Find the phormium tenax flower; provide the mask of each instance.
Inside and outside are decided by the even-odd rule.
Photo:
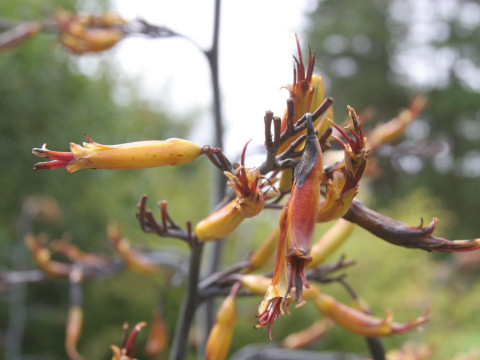
[[[52,160],[47,162],[42,162],[35,164],[34,169],[45,169],[66,168],[70,173],[82,169],[135,169],[155,167],[169,165],[180,165],[188,163],[194,160],[202,154],[202,147],[192,142],[182,139],[173,138],[165,140],[155,140],[126,143],[114,145],[103,145],[95,142],[89,137],[85,135],[88,142],[84,142],[83,146],[74,143],[70,143],[70,148],[71,152],[61,152],[48,150],[45,143],[42,148],[36,148],[32,149],[32,153],[40,157]]]

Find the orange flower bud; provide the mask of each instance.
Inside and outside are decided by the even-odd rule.
[[[86,137],[89,142],[84,142],[82,146],[74,143],[70,143],[71,152],[60,152],[47,150],[45,145],[41,148],[36,148],[32,149],[32,153],[40,157],[47,158],[53,161],[36,163],[34,169],[44,169],[65,168],[70,172],[88,168],[95,169],[135,169],[146,168],[169,165],[180,165],[188,163],[194,160],[202,154],[202,147],[196,144],[186,140],[173,138],[161,141],[154,140],[120,144],[114,145],[103,145],[95,142],[87,136]]]

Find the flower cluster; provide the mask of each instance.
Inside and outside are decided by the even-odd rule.
[[[257,216],[266,208],[281,208],[277,226],[272,233],[235,273],[222,278],[218,276],[203,282],[223,288],[226,284],[233,287],[218,311],[215,325],[209,335],[206,349],[207,359],[222,359],[226,357],[236,321],[236,299],[241,287],[263,297],[257,311],[257,328],[267,327],[271,340],[273,323],[283,314],[289,314],[289,306],[294,301],[297,308],[310,300],[320,313],[349,331],[367,337],[385,336],[408,331],[428,321],[428,311],[416,319],[405,324],[394,323],[391,312],[383,318],[374,317],[365,306],[347,306],[322,291],[311,271],[323,263],[333,251],[345,241],[356,223],[378,236],[398,245],[437,251],[468,251],[480,248],[480,239],[468,241],[450,241],[432,236],[436,220],[429,226],[410,227],[366,209],[356,198],[360,181],[366,173],[368,158],[378,147],[399,135],[408,123],[416,117],[426,103],[423,98],[415,99],[409,109],[402,111],[398,118],[376,128],[365,137],[362,121],[352,107],[348,106],[348,125],[342,128],[333,121],[332,98],[325,98],[322,77],[314,74],[315,56],[310,50],[306,67],[297,37],[298,55],[295,59],[294,83],[285,87],[289,92],[286,111],[282,119],[267,111],[265,118],[265,136],[266,160],[259,168],[246,166],[246,152],[248,143],[244,146],[239,163],[232,164],[218,148],[199,145],[184,139],[153,140],[113,145],[101,145],[88,137],[83,145],[71,143],[69,152],[50,151],[45,146],[33,149],[35,155],[50,160],[35,164],[35,169],[64,168],[71,173],[81,169],[138,169],[161,166],[188,164],[204,154],[225,174],[225,185],[232,189],[216,209],[193,227],[189,222],[185,231],[170,218],[166,210],[166,202],[161,202],[162,220],[157,222],[151,211],[145,211],[146,196],[140,203],[138,216],[143,230],[187,240],[192,248],[210,241],[216,241],[230,234],[246,219]],[[106,19],[78,18],[66,13],[58,13],[58,21],[64,31],[63,42],[75,52],[94,51],[95,46],[108,47],[109,41],[95,45],[92,38],[95,34],[86,27],[102,24],[113,34],[118,31],[107,26],[111,20],[114,28],[122,19]],[[157,268],[144,256],[135,250],[116,228],[111,228],[109,234],[113,246],[127,266],[145,273],[157,273]],[[51,253],[35,238],[29,237],[27,243],[40,266],[51,276],[68,276],[72,267],[51,260]],[[134,356],[133,340],[144,323],[139,323],[121,348],[113,346],[113,359],[130,359]],[[265,265],[276,248],[276,254],[273,272],[270,276],[251,274]],[[316,223],[337,222],[314,244]],[[335,145],[340,156],[331,161],[324,155],[328,152],[333,153]],[[273,139],[271,131],[272,122],[274,130]],[[346,266],[341,262],[337,267]]]

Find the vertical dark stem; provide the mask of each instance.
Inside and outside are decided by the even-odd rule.
[[[223,119],[221,105],[221,100],[219,74],[219,67],[218,50],[220,27],[220,22],[221,0],[215,0],[215,6],[214,23],[212,45],[210,49],[205,52],[209,65],[211,73],[211,82],[213,94],[214,130],[215,136],[215,146],[223,148]],[[217,271],[219,266],[223,242],[218,240],[207,247],[207,260],[203,275],[208,276]],[[225,179],[221,172],[215,171],[213,203],[217,204],[221,201],[225,194]],[[208,300],[205,304],[204,319],[205,333],[208,333],[213,325],[214,317],[214,307],[213,300]]]
[[[366,341],[372,357],[372,360],[385,360],[385,350],[382,342],[380,338],[368,338],[367,336]]]
[[[170,360],[184,360],[188,352],[188,341],[189,333],[195,314],[198,303],[198,286],[203,244],[194,239],[191,243],[189,266],[189,271],[188,282],[186,286],[186,290],[183,298],[173,340],[170,356]]]

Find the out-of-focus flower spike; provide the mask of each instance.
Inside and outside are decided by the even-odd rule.
[[[214,212],[197,224],[195,228],[195,233],[198,239],[202,241],[211,241],[219,239],[228,235],[237,228],[237,227],[245,218],[240,212],[237,207],[236,200],[233,200],[220,209]]]
[[[117,252],[123,259],[127,267],[128,267],[135,271],[146,274],[153,274],[157,272],[156,266],[147,258],[141,253],[137,251],[132,248],[130,243],[127,239],[123,237],[118,226],[114,224],[110,224],[107,229],[107,234],[109,239]]]
[[[367,337],[389,336],[390,335],[404,333],[429,321],[429,315],[430,308],[422,315],[416,319],[407,323],[403,324],[393,322],[393,316],[391,312],[388,312],[385,318],[378,318],[355,309],[337,301],[332,297],[323,293],[319,293],[313,300],[314,304],[319,311],[326,316],[342,327],[354,333]]]
[[[62,263],[51,259],[51,251],[43,246],[41,241],[31,234],[27,234],[25,238],[25,243],[28,248],[31,252],[35,260],[38,265],[47,275],[55,277],[68,277],[72,269],[71,265]]]
[[[241,287],[241,283],[237,281],[233,286],[228,296],[224,300],[217,313],[216,320],[214,325],[209,335],[206,346],[206,360],[221,360],[225,359],[229,350],[237,317],[236,298],[238,291]]]
[[[78,352],[77,347],[78,341],[80,337],[82,329],[83,319],[83,311],[82,307],[74,305],[70,307],[67,319],[66,335],[65,342],[65,349],[68,356],[70,360],[80,360],[83,358]]]
[[[70,143],[70,148],[71,152],[62,152],[47,150],[45,143],[42,148],[36,148],[32,149],[32,153],[40,157],[52,160],[53,161],[36,163],[34,169],[43,169],[66,168],[70,173],[82,169],[137,169],[171,165],[182,165],[193,161],[202,154],[202,147],[192,142],[186,140],[174,138],[160,141],[155,140],[134,142],[114,145],[103,145],[95,142],[87,136],[88,143],[83,142],[83,146],[74,143]]]
[[[99,267],[107,265],[110,262],[106,256],[90,253],[85,252],[73,244],[68,241],[64,240],[57,240],[49,243],[49,247],[54,251],[62,254],[71,261],[79,263],[88,266]]]
[[[280,231],[281,230],[277,227],[260,246],[256,251],[249,256],[248,260],[250,264],[246,270],[246,272],[250,272],[258,269],[264,265],[271,257],[274,252],[276,245],[277,247]]]
[[[393,142],[403,134],[408,124],[415,120],[427,104],[427,98],[424,96],[416,96],[412,101],[407,109],[401,110],[398,116],[385,123],[377,125],[368,135],[368,147],[373,152],[381,145]]]
[[[291,349],[300,349],[305,347],[311,344],[317,340],[321,337],[332,328],[334,324],[329,318],[315,321],[312,325],[305,329],[295,333],[293,333],[288,336],[283,340],[282,345],[284,348]]]
[[[322,236],[312,247],[311,252],[312,262],[307,266],[310,268],[315,267],[323,263],[334,251],[340,247],[353,231],[355,224],[341,218],[339,218],[332,227],[325,232]]]
[[[125,37],[125,33],[121,27],[128,23],[118,15],[109,13],[98,16],[75,14],[62,9],[57,11],[55,18],[59,27],[60,35],[60,42],[71,51],[79,54],[89,52],[100,52],[110,48]]]
[[[167,349],[168,345],[169,338],[162,310],[158,308],[155,310],[152,323],[147,341],[145,348],[145,353],[150,357],[157,357],[163,353]]]
[[[0,51],[9,49],[16,46],[22,42],[34,36],[40,32],[43,27],[40,23],[36,22],[26,22],[18,25],[9,30],[3,31],[0,35]]]

